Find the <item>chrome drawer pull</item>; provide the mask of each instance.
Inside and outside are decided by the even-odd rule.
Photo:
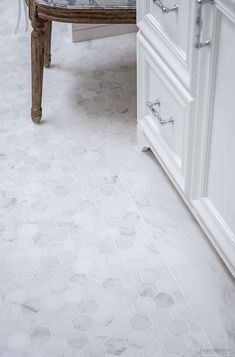
[[[211,39],[207,39],[206,41],[201,41],[201,35],[203,24],[202,20],[202,16],[203,6],[206,4],[214,4],[214,0],[196,0],[198,7],[197,11],[196,24],[196,29],[197,27],[196,34],[196,43],[195,41],[194,46],[196,49],[200,49],[204,47],[208,47],[211,46]]]
[[[179,10],[177,5],[176,4],[170,7],[165,7],[162,2],[163,1],[157,0],[152,0],[154,4],[162,10],[162,13],[167,14],[171,12],[178,12],[178,10]]]
[[[153,116],[158,119],[159,123],[163,126],[170,123],[173,124],[174,124],[174,120],[171,116],[169,119],[165,120],[162,119],[160,115],[160,114],[155,107],[156,106],[160,107],[161,104],[159,100],[158,100],[154,102],[149,102],[149,100],[146,104],[148,108],[149,109],[150,109]]]

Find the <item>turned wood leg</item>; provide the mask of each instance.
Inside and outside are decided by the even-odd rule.
[[[51,63],[51,46],[52,28],[52,23],[53,22],[49,21],[45,24],[45,30],[44,28],[45,34],[45,43],[44,60],[44,66],[47,68],[49,68]]]
[[[31,53],[32,59],[31,57],[32,62],[31,67],[32,65],[32,107],[31,114],[33,122],[38,123],[40,122],[42,115],[42,107],[41,109],[42,101],[43,75],[44,63],[45,36],[44,27],[46,22],[42,20],[37,18],[31,23],[33,28],[31,38]]]

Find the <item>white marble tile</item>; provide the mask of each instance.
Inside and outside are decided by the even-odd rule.
[[[152,234],[159,250],[164,260],[170,268],[182,289],[186,297],[196,314],[201,324],[207,333],[215,347],[223,353],[231,354],[235,349],[235,342],[234,335],[235,327],[234,323],[235,319],[234,311],[235,291],[234,281],[216,253],[199,227],[188,214],[183,204],[173,192],[171,196],[176,197],[174,201],[174,206],[182,212],[178,219],[174,221],[174,212],[171,201],[167,202],[167,195],[155,191],[142,194],[136,194],[134,198],[140,211]],[[161,202],[165,199],[164,206]],[[160,211],[160,219],[158,219]]]
[[[116,166],[117,170],[124,180],[128,189],[131,194],[135,194],[157,189],[160,187],[164,187],[168,179],[162,172],[161,168],[157,165],[154,157],[150,152],[144,153],[140,152],[140,151],[136,144],[136,130],[134,127],[133,130],[127,129],[123,132],[112,135],[107,135],[101,138],[103,144],[109,156]]]
[[[134,199],[157,244],[158,248],[168,265],[173,268],[189,263],[200,261],[214,260],[218,262],[217,257],[207,238],[199,226],[196,222],[179,196],[170,183],[168,183],[160,190],[147,192],[134,195]]]
[[[191,304],[201,324],[207,332],[214,346],[218,349],[224,349],[229,356],[229,351],[235,351],[235,311],[234,307],[235,297],[234,281],[227,271],[226,268],[219,264],[214,264],[214,262],[208,261],[198,264],[194,263],[178,268],[174,270],[175,275],[183,290],[186,297]],[[195,286],[200,286],[200,289],[195,289]]]
[[[194,263],[212,262],[207,242],[176,194],[169,185],[168,180],[151,154],[141,154],[136,147],[136,96],[135,35],[130,35],[74,45],[67,42],[66,25],[55,25],[53,40],[53,64],[51,69],[45,71],[44,104],[44,121],[37,127],[30,120],[30,36],[21,29],[18,35],[13,34],[16,3],[2,0],[0,4],[1,21],[0,30],[0,112],[1,118],[0,171],[0,355],[7,357],[109,357],[113,356],[134,357],[201,356],[201,348],[210,349],[211,345],[167,266],[173,269],[178,279],[187,282],[191,274],[183,276],[182,264],[190,264],[192,272]],[[216,335],[222,336],[231,334],[232,323],[227,316],[225,320],[220,319],[218,330],[224,333],[214,335],[213,320],[208,312],[209,323],[203,325],[214,342]],[[200,321],[206,321],[202,314],[210,310],[202,303],[194,306]],[[191,292],[205,288],[199,284],[193,288],[191,281],[184,289],[189,301]],[[233,292],[227,293],[225,281],[223,298],[229,303],[225,312],[228,317]],[[220,303],[220,286],[217,282],[216,298],[210,311],[215,311]],[[191,245],[182,237],[185,232],[193,237]],[[198,295],[203,301],[205,292],[201,291]],[[195,243],[200,235],[201,246]],[[173,236],[176,244],[171,249]],[[231,346],[227,337],[225,345]],[[222,331],[226,321],[228,328]],[[164,247],[164,239],[169,243]]]
[[[199,226],[195,221],[169,181],[167,180],[163,171],[151,153],[141,154],[135,149],[135,141],[130,134],[125,134],[125,140],[122,133],[102,138],[103,145],[116,165],[117,169],[133,198],[149,230],[152,234],[158,250],[180,285],[187,299],[193,308],[201,324],[216,347],[221,349],[220,353],[233,354],[235,349],[234,344],[234,303],[235,285],[233,280]],[[171,291],[172,279],[168,282],[165,277],[159,286],[164,287],[164,292]],[[140,158],[146,155],[146,161],[153,160],[154,166],[152,172],[144,163],[140,163]],[[205,351],[206,354],[214,355],[215,351]],[[129,152],[123,163],[124,151]],[[139,162],[139,166],[132,163]],[[227,299],[225,304],[224,293]],[[197,300],[201,299],[200,305]],[[194,353],[189,351],[188,355]]]

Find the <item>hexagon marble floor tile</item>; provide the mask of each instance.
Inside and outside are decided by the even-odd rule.
[[[54,30],[53,67],[45,73],[44,119],[38,127],[30,121],[30,35],[20,30],[17,35],[13,34],[14,26],[15,3],[4,0],[0,5],[0,20],[1,84],[0,109],[1,121],[0,168],[0,356],[9,357],[164,357],[192,357],[210,355],[211,345],[177,283],[164,261],[130,194],[101,139],[113,134],[118,135],[135,131],[136,119],[135,60],[135,39],[133,34],[125,36],[72,45],[68,39],[66,25],[57,25]]]

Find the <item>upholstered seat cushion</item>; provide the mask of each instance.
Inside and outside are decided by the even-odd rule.
[[[121,8],[128,9],[135,9],[136,5],[136,0],[35,0],[40,4],[50,6],[54,6],[63,8],[78,9],[102,8],[107,9],[123,9]]]

